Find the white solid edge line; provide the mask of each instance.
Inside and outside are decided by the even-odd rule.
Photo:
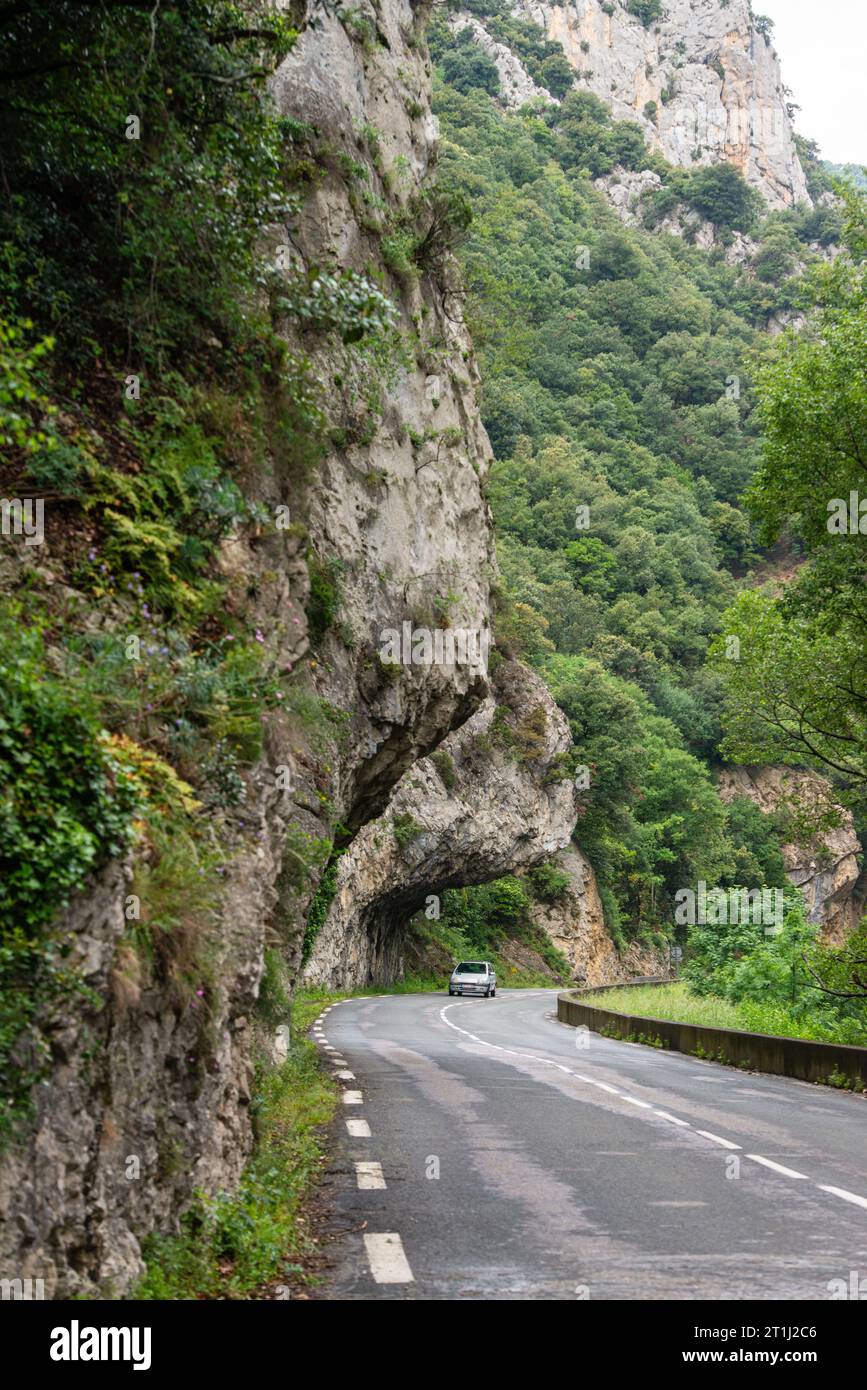
[[[680,1127],[693,1128],[688,1122],[661,1110],[657,1110],[649,1103],[614,1089],[606,1084],[574,1072],[569,1072],[576,1079],[616,1095],[621,1099],[635,1106],[651,1110],[656,1116],[663,1118]],[[440,1012],[440,1018],[451,1028],[483,1046],[515,1056],[553,1066],[560,1070],[566,1070],[560,1064],[546,1058],[527,1053],[519,1053],[485,1041],[445,1017],[446,1010],[455,1005],[446,1005]],[[748,1154],[744,1156],[773,1171],[796,1180],[809,1180],[809,1176],[756,1154]],[[833,1186],[817,1184],[820,1190],[867,1209],[867,1198]],[[705,1130],[693,1130],[697,1134],[729,1150],[741,1150],[742,1146]]]
[[[414,1277],[406,1257],[399,1234],[395,1233],[365,1233],[363,1239],[371,1274],[375,1282],[382,1284],[390,1284],[414,1282]]]
[[[363,1103],[362,1098],[362,1094],[360,1090],[344,1090],[342,1094],[342,1100],[344,1105],[359,1105]]]
[[[705,1130],[696,1130],[696,1133],[721,1146],[730,1150],[740,1150],[742,1146]]]
[[[357,1188],[361,1190],[385,1190],[386,1186],[381,1163],[377,1161],[357,1161],[355,1165]]]
[[[756,1154],[747,1154],[746,1157],[776,1172],[794,1179],[809,1180],[807,1175],[804,1174]]]
[[[844,1189],[841,1189],[834,1186],[819,1184],[820,1190],[840,1198],[851,1203],[867,1209],[867,1199]]]
[[[345,1123],[348,1132],[351,1137],[358,1138],[371,1138],[371,1133],[370,1128],[368,1123],[365,1119],[357,1118],[348,1118]]]
[[[519,1052],[485,1041],[445,1017],[446,1011],[457,1005],[446,1005],[440,1011],[440,1018],[448,1026],[476,1043],[507,1055],[541,1063],[566,1072],[580,1081],[619,1098],[641,1108],[650,1110],[656,1115],[680,1127],[692,1128],[688,1122],[663,1111],[655,1109],[651,1103],[642,1101],[596,1079],[571,1071],[552,1059],[525,1052]]]

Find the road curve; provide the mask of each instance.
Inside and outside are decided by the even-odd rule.
[[[829,1299],[856,1271],[867,1272],[867,1100],[792,1080],[749,1074],[685,1056],[578,1032],[556,1021],[556,992],[515,989],[492,999],[452,999],[436,993],[345,1000],[324,1012],[313,1033],[341,1084],[342,1100],[325,1194],[329,1210],[329,1270],[315,1297],[338,1299]]]

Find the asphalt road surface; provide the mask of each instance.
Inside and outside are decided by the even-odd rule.
[[[489,999],[450,999],[444,993],[345,1000],[322,1013],[313,1033],[340,1082],[343,1095],[325,1197],[331,1210],[328,1272],[317,1297],[340,1299],[794,1299],[829,1300],[859,1277],[867,1288],[867,1099],[786,1079],[746,1073],[682,1055],[578,1032],[556,1020],[556,992],[515,989]]]

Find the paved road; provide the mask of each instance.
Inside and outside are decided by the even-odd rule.
[[[748,1074],[684,1056],[585,1034],[556,1021],[556,995],[549,991],[502,991],[496,999],[451,1000],[445,995],[388,996],[344,1001],[322,1014],[314,1035],[341,1081],[343,1100],[326,1195],[333,1212],[330,1270],[319,1297],[344,1299],[831,1299],[830,1281],[867,1277],[867,1100],[791,1080]]]

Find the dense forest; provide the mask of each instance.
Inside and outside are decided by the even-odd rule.
[[[438,64],[434,103],[443,128],[442,169],[473,205],[473,222],[461,251],[472,331],[482,360],[484,418],[496,456],[491,491],[505,591],[499,617],[499,638],[537,666],[571,721],[577,767],[586,769],[587,792],[575,835],[597,872],[610,931],[620,940],[672,928],[674,895],[685,882],[752,888],[786,883],[779,846],[828,809],[790,807],[769,816],[741,797],[724,807],[713,779],[721,760],[820,766],[833,778],[836,796],[863,820],[864,646],[857,602],[865,560],[863,534],[837,545],[825,532],[826,495],[848,498],[863,468],[856,442],[865,436],[863,383],[842,366],[864,358],[864,207],[832,179],[811,142],[798,141],[815,205],[771,212],[731,165],[675,170],[647,146],[638,125],[614,122],[601,102],[563,76],[563,50],[493,0],[475,0],[467,7],[523,59],[532,78],[561,103],[536,100],[514,113],[504,109],[497,68],[466,27],[455,34],[443,14],[431,28],[431,50]],[[616,170],[657,173],[634,225],[623,225],[597,182]],[[781,315],[810,314],[811,331],[775,340]],[[800,577],[779,600],[775,575],[790,568]],[[697,216],[714,228],[711,248],[696,245]],[[829,460],[821,493],[815,489],[818,450]],[[739,236],[750,240],[744,257],[728,255]],[[675,236],[659,224],[673,214],[681,219]]]

